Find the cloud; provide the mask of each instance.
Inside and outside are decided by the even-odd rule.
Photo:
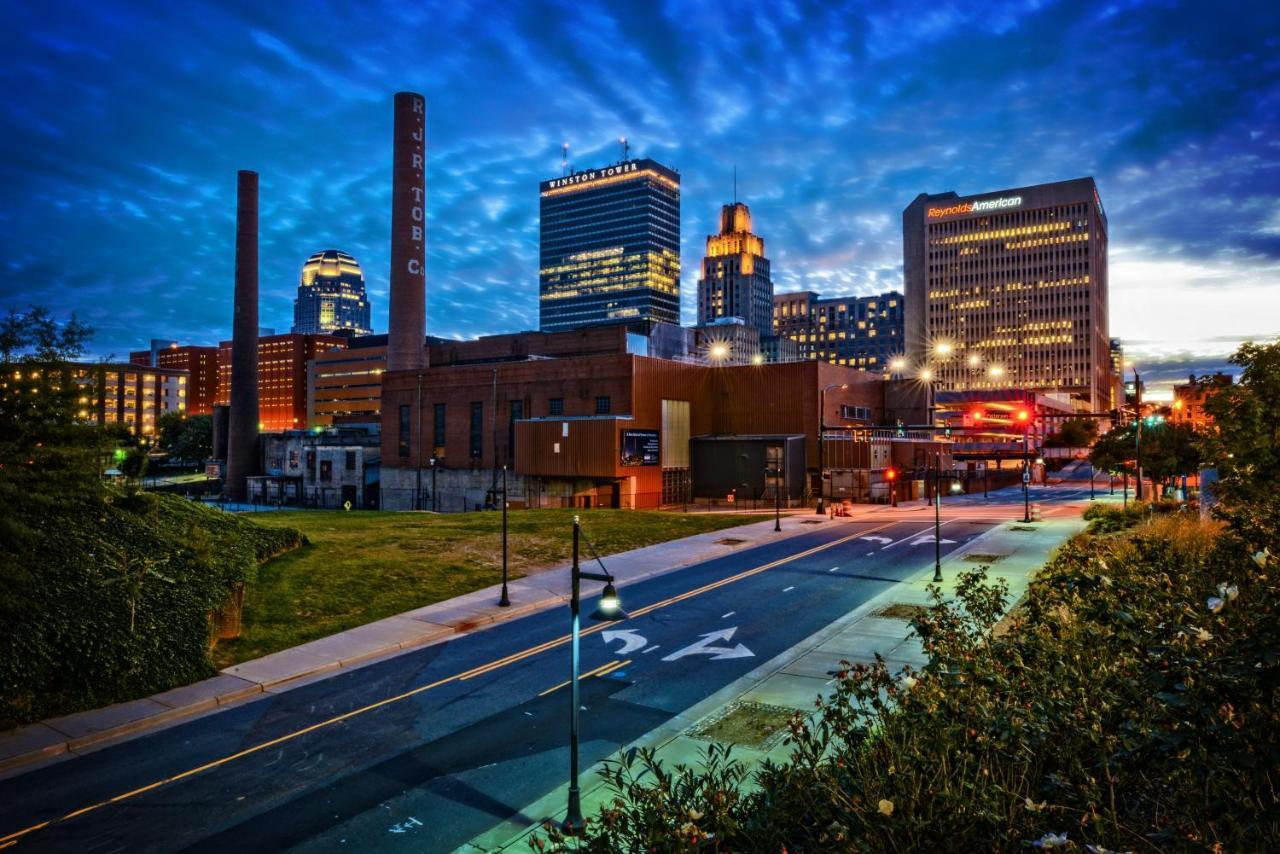
[[[534,327],[537,323],[538,181],[559,173],[560,142],[580,168],[618,158],[617,137],[682,171],[683,316],[692,321],[699,259],[738,166],[740,192],[768,246],[778,290],[810,288],[840,296],[901,288],[900,212],[919,192],[976,192],[1094,174],[1110,217],[1112,329],[1146,364],[1176,366],[1224,359],[1243,335],[1280,332],[1276,271],[1280,263],[1280,10],[1272,3],[1239,3],[1228,16],[1213,6],[1151,2],[865,3],[794,2],[759,5],[744,14],[700,4],[392,2],[317,8],[304,3],[91,4],[55,0],[11,8],[0,143],[1,221],[9,238],[0,306],[38,302],[91,317],[103,351],[124,352],[162,335],[208,344],[229,335],[236,169],[253,167],[262,173],[262,322],[286,330],[299,266],[316,249],[340,247],[361,260],[374,301],[375,327],[385,328],[389,243],[391,95],[404,88],[428,97],[428,306],[432,334],[464,336]]]

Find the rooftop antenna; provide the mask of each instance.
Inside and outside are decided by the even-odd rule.
[[[622,146],[623,153],[622,162],[626,162],[629,157],[629,144],[626,137],[621,137],[620,142]]]
[[[569,144],[566,142],[562,144],[562,176],[568,176],[569,174],[568,158]]]

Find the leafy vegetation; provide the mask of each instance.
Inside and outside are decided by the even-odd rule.
[[[169,455],[171,461],[201,466],[212,456],[212,417],[208,415],[190,415],[180,412],[167,412],[160,415],[157,421],[157,447]]]
[[[1086,448],[1092,445],[1098,436],[1098,425],[1095,420],[1083,418],[1072,418],[1064,421],[1058,430],[1046,436],[1044,443],[1046,447]]]
[[[498,583],[501,577],[501,519],[498,513],[432,515],[382,512],[269,512],[254,517],[261,525],[293,527],[305,533],[310,545],[269,562],[247,588],[242,637],[220,643],[214,656],[221,667]],[[570,559],[572,516],[580,515],[585,533],[602,555],[761,520],[757,516],[721,514],[678,514],[642,511],[546,509],[514,511],[509,514],[509,576],[515,579],[534,569],[564,563]]]
[[[1092,460],[1095,467],[1101,471],[1122,472],[1136,476],[1138,430],[1141,430],[1140,446],[1143,475],[1159,484],[1166,484],[1181,476],[1196,473],[1202,459],[1198,435],[1190,424],[1163,422],[1152,425],[1131,424],[1126,427],[1114,429],[1097,440],[1092,452]]]

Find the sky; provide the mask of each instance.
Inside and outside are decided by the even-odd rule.
[[[365,271],[377,330],[385,330],[389,258],[392,95],[400,89],[428,98],[428,333],[468,337],[537,327],[538,181],[559,175],[564,141],[577,169],[615,162],[624,135],[634,156],[652,157],[682,172],[683,320],[694,322],[698,265],[722,204],[732,200],[732,170],[770,256],[776,291],[810,289],[831,297],[902,289],[901,210],[920,192],[969,194],[1094,175],[1110,224],[1111,329],[1154,392],[1187,374],[1223,368],[1240,341],[1280,336],[1280,3],[1112,2],[677,3],[609,2],[274,2],[0,2],[8,34],[0,75],[5,133],[0,134],[0,231],[7,245],[0,309],[42,305],[95,326],[94,354],[123,357],[155,337],[208,345],[230,337],[236,169],[261,172],[261,324],[288,331],[301,264],[311,252],[334,247],[354,254]]]

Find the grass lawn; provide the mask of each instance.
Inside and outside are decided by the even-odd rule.
[[[265,563],[246,591],[242,637],[218,644],[213,657],[220,668],[498,583],[501,578],[501,517],[497,512],[440,515],[386,512],[311,511],[263,513],[251,518],[260,525],[293,527],[305,533],[311,544]],[[567,562],[571,556],[572,515],[581,515],[584,531],[602,556],[708,531],[761,521],[760,515],[684,514],[651,511],[546,509],[515,511],[509,514],[510,576],[516,579],[530,570]]]

